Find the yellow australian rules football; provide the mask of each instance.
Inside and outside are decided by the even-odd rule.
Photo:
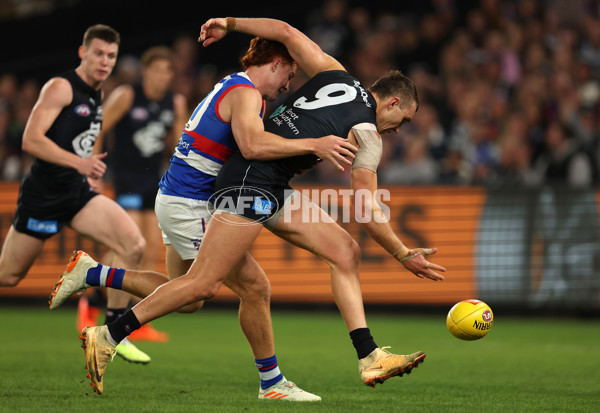
[[[446,325],[451,334],[460,339],[471,341],[481,339],[489,332],[493,324],[493,313],[491,309],[485,302],[475,299],[469,299],[456,303],[450,310],[447,316]]]

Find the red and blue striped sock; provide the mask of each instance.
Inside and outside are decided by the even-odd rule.
[[[109,267],[99,264],[94,268],[89,269],[86,276],[86,283],[90,286],[108,287],[115,289],[121,289],[124,275],[125,269]]]
[[[261,359],[256,359],[255,363],[259,371],[261,386],[263,390],[275,384],[284,378],[279,369],[277,359],[275,355],[269,358]]]

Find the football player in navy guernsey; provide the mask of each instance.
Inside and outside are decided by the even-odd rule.
[[[264,226],[280,237],[312,252],[330,264],[333,296],[344,320],[357,353],[360,378],[365,385],[373,386],[390,378],[408,373],[425,359],[425,353],[420,351],[405,355],[392,354],[377,346],[366,323],[359,279],[360,248],[347,232],[315,204],[290,190],[289,179],[317,163],[318,158],[309,155],[276,161],[259,161],[235,154],[221,167],[215,187],[228,201],[224,207],[216,203],[216,211],[209,223],[196,259],[186,274],[163,285],[106,328],[90,328],[83,335],[87,350],[102,367],[89,373],[101,382],[115,345],[143,324],[174,311],[185,305],[214,297],[230,273],[247,254],[250,247]],[[317,138],[328,135],[346,136],[360,146],[352,166],[352,188],[369,190],[373,197],[363,208],[365,230],[408,270],[418,277],[443,281],[444,268],[425,259],[437,249],[423,248],[410,249],[396,236],[375,199],[377,166],[381,156],[381,133],[394,131],[414,116],[419,104],[414,83],[396,71],[381,78],[368,90],[356,79],[350,76],[339,62],[324,53],[315,43],[287,23],[270,19],[229,18],[209,19],[202,28],[199,40],[206,46],[224,37],[228,32],[238,31],[283,43],[294,60],[311,79],[293,94],[266,122],[265,129],[287,138]],[[314,221],[303,220],[303,215],[319,217]],[[302,208],[291,208],[299,203]]]
[[[102,243],[114,251],[118,262],[135,267],[139,265],[146,243],[135,223],[119,205],[109,198],[90,190],[87,178],[100,178],[106,170],[106,165],[103,161],[107,153],[92,154],[93,146],[102,126],[102,93],[100,89],[103,82],[111,73],[116,62],[120,40],[120,34],[109,26],[97,25],[87,28],[78,51],[81,62],[77,68],[52,78],[44,86],[28,120],[23,137],[23,150],[37,158],[31,170],[21,182],[14,222],[5,240],[0,258],[0,286],[16,286],[26,275],[41,252],[46,240],[59,232],[66,225],[83,235]],[[119,307],[128,301],[129,294],[111,289],[108,293],[108,307]],[[118,351],[136,350],[125,341]],[[146,363],[150,360],[144,354],[143,360],[132,360]]]

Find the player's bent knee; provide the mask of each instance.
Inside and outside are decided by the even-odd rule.
[[[330,264],[340,268],[342,268],[350,270],[359,266],[361,251],[358,242],[357,242],[349,236],[338,245],[338,248],[330,252],[331,255],[328,260]]]
[[[124,239],[120,240],[117,245],[109,245],[115,254],[125,261],[126,265],[136,265],[140,263],[143,257],[145,250],[146,246],[146,242],[144,238],[140,236],[134,236]]]
[[[357,265],[361,262],[360,261],[361,251],[359,243],[353,239],[351,241],[351,253],[352,259],[356,266]]]
[[[19,284],[22,279],[27,275],[29,268],[23,269],[16,268],[6,264],[4,260],[7,256],[2,256],[3,260],[0,264],[0,287],[14,287]]]
[[[192,300],[189,302],[195,302],[207,300],[213,298],[218,292],[221,284],[214,286],[208,286],[194,287],[192,293]]]
[[[146,240],[142,237],[136,237],[127,244],[125,255],[129,258],[130,261],[139,263],[142,259],[147,246]]]
[[[24,277],[25,276],[20,276],[11,274],[7,274],[5,275],[0,275],[0,287],[13,287],[17,286]]]
[[[178,313],[182,313],[189,314],[194,313],[201,309],[203,307],[204,301],[201,301],[186,305],[177,310]]]
[[[132,253],[137,256],[141,259],[147,247],[147,243],[144,237],[139,237],[132,247]]]
[[[271,295],[271,285],[269,279],[265,276],[257,278],[250,283],[246,283],[234,287],[234,290],[241,300],[246,301],[256,301],[269,302]]]
[[[263,270],[257,265],[250,260],[248,263],[244,263],[236,276],[228,277],[223,283],[234,292],[242,301],[269,302],[271,294],[271,285],[269,280]]]

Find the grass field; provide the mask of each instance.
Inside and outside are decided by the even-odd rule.
[[[1,336],[0,345],[0,412],[7,412],[368,412],[600,412],[600,320],[517,318],[495,314],[495,325],[487,337],[474,343],[461,341],[448,334],[445,325],[445,314],[369,314],[369,325],[379,346],[391,345],[394,352],[426,351],[427,357],[424,364],[407,376],[392,379],[374,389],[364,386],[358,378],[356,356],[340,316],[335,312],[303,312],[280,309],[273,312],[278,357],[283,374],[300,386],[321,396],[323,402],[308,404],[257,400],[258,376],[249,348],[238,326],[234,308],[211,308],[208,304],[202,312],[192,315],[173,314],[155,322],[154,326],[171,334],[169,343],[138,343],[153,359],[148,366],[132,365],[116,357],[107,370],[104,395],[93,394],[85,376],[83,352],[75,328],[75,308],[68,307],[52,312],[42,307],[0,307]]]

